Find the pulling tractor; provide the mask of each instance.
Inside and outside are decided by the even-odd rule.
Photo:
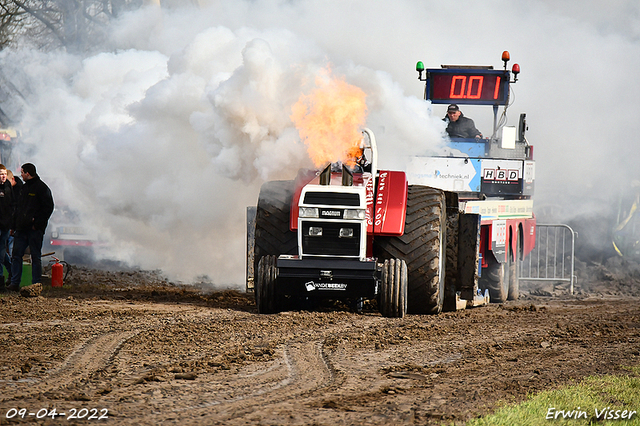
[[[342,164],[329,164],[321,171],[301,170],[294,180],[265,182],[260,191],[257,206],[247,208],[247,290],[254,292],[259,313],[270,313],[299,308],[307,300],[326,299],[350,301],[360,310],[365,300],[376,300],[382,316],[403,317],[406,313],[431,314],[518,298],[518,261],[532,249],[535,238],[535,220],[532,213],[533,166],[532,150],[524,137],[526,125],[523,113],[518,130],[497,124],[498,106],[508,107],[509,84],[515,82],[520,67],[513,65],[514,82],[506,68],[509,54],[504,52],[505,69],[497,71],[489,67],[446,67],[426,71],[420,61],[416,67],[420,80],[426,82],[425,98],[434,104],[447,103],[493,105],[495,128],[491,137],[483,139],[451,139],[446,155],[410,158],[406,171],[379,170],[376,140],[370,129],[364,129],[360,146],[369,164],[353,168]]]

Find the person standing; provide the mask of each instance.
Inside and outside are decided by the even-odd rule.
[[[36,166],[30,163],[24,163],[21,168],[21,176],[24,183],[17,200],[14,225],[14,243],[11,260],[12,266],[11,283],[8,289],[12,291],[19,291],[22,274],[22,260],[28,246],[32,263],[32,283],[41,283],[42,271],[41,253],[45,229],[54,209],[54,203],[51,191],[47,185],[42,181],[36,172]]]
[[[11,274],[11,264],[6,251],[8,238],[13,221],[14,203],[12,195],[13,193],[11,184],[8,179],[8,171],[4,165],[0,163],[0,289],[4,291],[5,283],[5,277],[2,268],[3,264],[7,272],[10,280]]]
[[[14,203],[17,198],[18,198],[18,194],[20,193],[23,183],[21,179],[13,174],[11,170],[7,170],[8,175],[8,179],[7,179],[10,183],[12,187],[13,197]]]
[[[15,206],[19,197],[23,183],[20,177],[14,175],[11,170],[7,170],[8,174],[8,181],[10,182],[12,189],[13,212],[15,215]],[[8,236],[3,264],[7,265],[11,265],[11,255],[13,248],[13,232],[11,231]],[[10,279],[11,273],[9,268],[9,278],[8,282],[10,283]]]

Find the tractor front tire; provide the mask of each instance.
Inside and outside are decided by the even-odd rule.
[[[257,309],[260,314],[271,314],[280,312],[283,307],[282,297],[278,295],[276,287],[277,272],[276,261],[276,256],[271,255],[269,256],[263,256],[258,263],[257,274],[257,278],[255,284],[255,293]]]
[[[380,312],[384,317],[395,318],[403,318],[407,311],[407,283],[408,279],[407,266],[405,261],[400,259],[386,259],[382,271],[382,279],[380,297]]]

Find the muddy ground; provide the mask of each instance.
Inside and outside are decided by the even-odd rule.
[[[178,286],[148,272],[109,272],[75,267],[62,288],[45,287],[40,297],[27,298],[13,293],[0,296],[0,424],[19,422],[50,424],[73,423],[68,418],[75,415],[86,418],[80,423],[97,423],[96,417],[107,416],[103,423],[128,425],[203,424],[306,424],[462,424],[468,419],[487,414],[504,402],[522,401],[529,393],[563,386],[590,375],[633,374],[626,367],[640,365],[640,267],[617,260],[607,265],[584,266],[573,296],[554,285],[526,289],[519,301],[430,316],[409,316],[403,319],[383,319],[373,307],[360,315],[340,306],[323,306],[314,311],[288,312],[275,315],[257,315],[252,296],[236,291],[213,291],[205,286]],[[52,417],[52,409],[65,416]]]

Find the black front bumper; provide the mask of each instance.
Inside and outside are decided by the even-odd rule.
[[[367,260],[363,261],[357,260],[325,258],[306,258],[302,259],[285,257],[280,256],[277,260],[277,266],[276,291],[282,295],[334,299],[353,298],[362,297],[371,299],[377,297],[380,281],[381,271],[375,260]]]

